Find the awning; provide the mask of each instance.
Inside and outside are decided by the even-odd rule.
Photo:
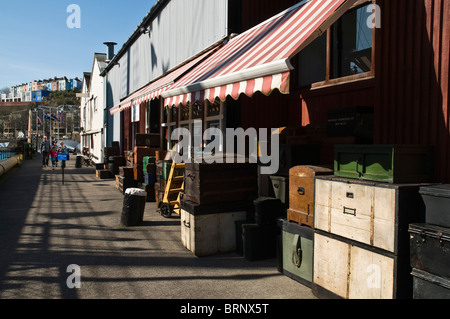
[[[219,50],[180,79],[162,94],[165,106],[191,103],[207,99],[212,103],[217,97],[224,101],[228,95],[238,100],[239,95],[243,93],[250,97],[256,92],[259,91],[267,95],[276,89],[283,93],[289,93],[290,72],[293,68],[289,60],[323,33],[345,13],[357,0],[307,0],[298,4],[277,15],[231,40]]]
[[[223,41],[219,41],[219,42],[210,47],[189,60],[178,66],[161,77],[153,81],[129,96],[111,109],[109,114],[113,115],[126,109],[134,105],[138,105],[145,102],[158,98],[162,93],[171,87],[175,82],[175,81],[216,51],[223,45]]]

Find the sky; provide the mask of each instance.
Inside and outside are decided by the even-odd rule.
[[[0,88],[8,87],[34,81],[57,77],[82,78],[84,72],[91,72],[94,57],[94,53],[106,53],[107,49],[103,43],[109,41],[117,42],[116,53],[132,34],[153,6],[157,0],[133,0],[129,1],[107,0],[96,0],[92,1],[82,0],[33,0],[9,1],[1,0],[0,5]]]

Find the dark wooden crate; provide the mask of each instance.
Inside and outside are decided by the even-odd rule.
[[[134,164],[143,164],[143,158],[147,156],[155,156],[155,152],[159,149],[157,148],[153,148],[142,146],[136,146],[134,149],[133,153],[134,157]]]
[[[191,163],[187,163],[185,169],[185,195],[186,199],[198,204],[209,204],[225,202],[231,202],[252,199],[256,198],[258,193],[257,164],[231,164],[227,163],[221,164]]]
[[[158,148],[160,147],[160,135],[158,134],[136,134],[136,139],[135,137],[136,142],[135,146],[142,146]]]

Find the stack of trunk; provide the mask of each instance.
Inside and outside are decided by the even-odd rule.
[[[450,185],[446,184],[441,184],[421,187],[419,191],[425,205],[425,223],[412,224],[409,226],[410,240],[410,263],[413,268],[412,272],[413,278],[413,295],[414,299],[450,299],[450,252],[449,248],[450,244]]]
[[[125,194],[125,191],[129,188],[134,188],[138,186],[137,182],[134,179],[133,168],[127,167],[120,167],[119,170],[119,175],[116,175],[116,188],[123,194]]]
[[[422,223],[423,217],[419,188],[432,180],[432,159],[429,147],[412,147],[393,145],[337,145],[335,149],[335,167],[333,176],[315,176],[314,228],[314,249],[313,292],[320,297],[337,297],[347,299],[411,299],[413,295],[413,279],[411,275],[409,225],[413,223]]]
[[[147,202],[155,202],[156,200],[155,186],[156,182],[156,156],[146,156],[143,160],[144,183],[142,183],[142,188],[146,191],[147,195]]]

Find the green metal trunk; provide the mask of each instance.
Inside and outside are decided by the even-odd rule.
[[[434,169],[433,148],[428,146],[404,145],[336,145],[335,150],[334,172],[335,176],[365,180],[392,183],[427,183],[433,181]]]
[[[313,279],[313,245],[314,231],[310,228],[306,226],[301,226],[293,222],[289,222],[285,220],[282,227],[282,256],[283,274],[309,287],[310,287]]]

